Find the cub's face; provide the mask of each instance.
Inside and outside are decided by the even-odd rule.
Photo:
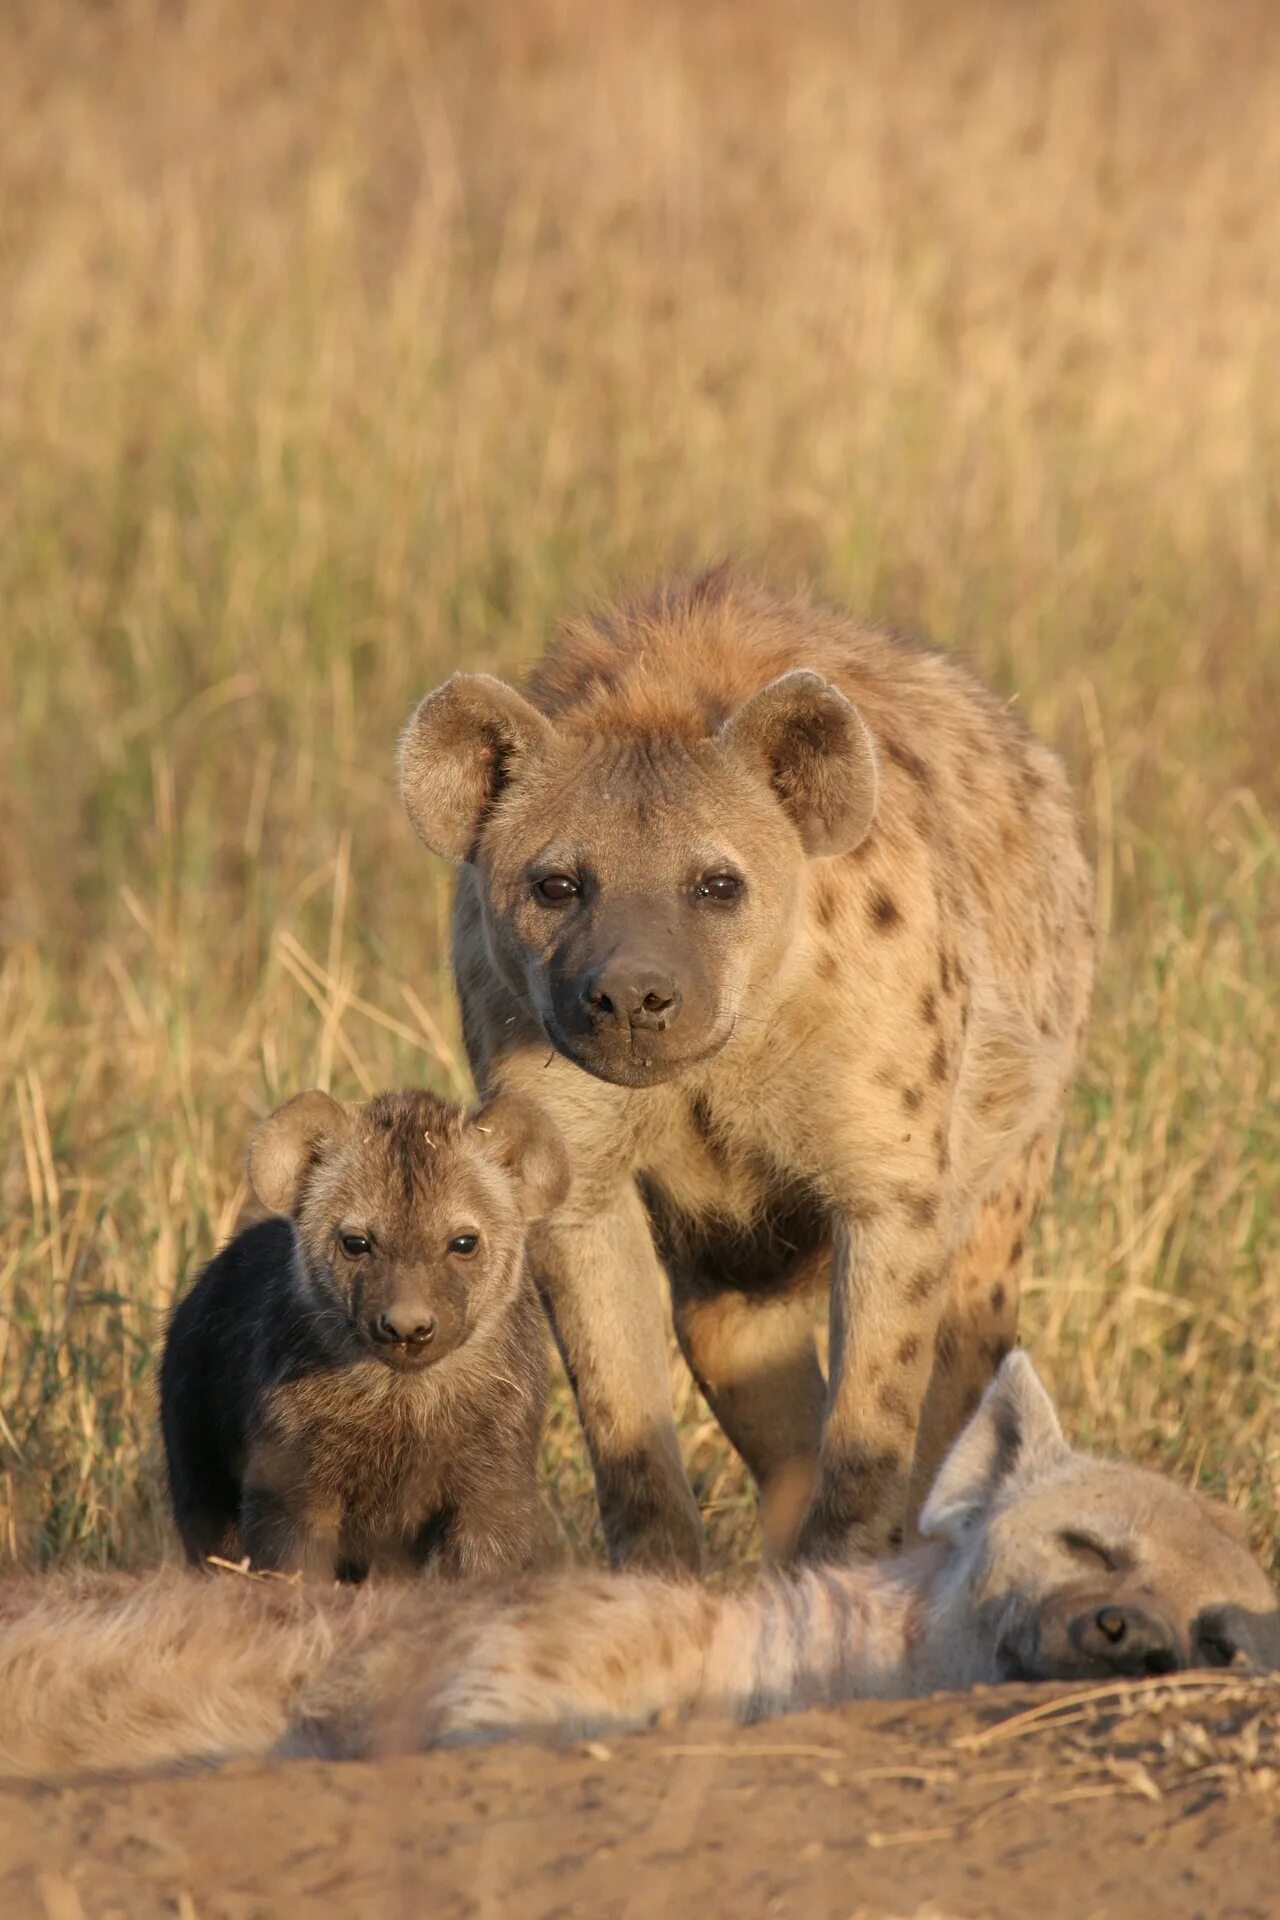
[[[504,1095],[474,1116],[463,1115],[424,1093],[383,1094],[366,1105],[343,1106],[323,1094],[309,1092],[288,1103],[259,1128],[250,1151],[250,1177],[263,1203],[294,1218],[317,1329],[335,1355],[364,1353],[401,1372],[434,1367],[509,1309],[520,1286],[526,1227],[558,1204],[568,1186],[568,1155],[554,1127],[525,1103]]]
[[[618,735],[552,722],[502,683],[483,676],[458,676],[423,702],[406,732],[401,761],[402,795],[418,833],[431,848],[471,864],[477,876],[490,958],[509,989],[533,1011],[554,1048],[599,1079],[641,1088],[668,1080],[717,1052],[752,1014],[760,989],[774,977],[797,933],[806,859],[856,846],[872,824],[876,783],[874,755],[866,728],[847,698],[815,674],[795,671],[763,688],[713,734],[689,738],[675,731]]]
[[[307,1183],[296,1220],[308,1282],[322,1311],[341,1317],[348,1335],[372,1356],[398,1371],[435,1366],[462,1345],[478,1326],[508,1305],[519,1276],[525,1229],[509,1182],[461,1143],[443,1137],[428,1148],[421,1128],[415,1141],[405,1127],[390,1135],[361,1116],[318,1162]]]

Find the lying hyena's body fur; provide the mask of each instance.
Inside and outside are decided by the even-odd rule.
[[[741,1720],[857,1698],[899,1697],[1005,1679],[1104,1676],[1227,1662],[1280,1667],[1280,1618],[1268,1580],[1239,1543],[1222,1511],[1158,1477],[1072,1453],[1025,1355],[1008,1359],[942,1471],[924,1511],[924,1527],[937,1537],[891,1561],[767,1575],[747,1590],[726,1593],[655,1574],[582,1574],[465,1591],[395,1585],[329,1590],[178,1575],[27,1582],[0,1592],[0,1774],[51,1774],[284,1752],[350,1756],[480,1738],[577,1735],[642,1727],[658,1716],[714,1714]]]
[[[882,1549],[899,1536],[911,1482],[914,1506],[1016,1329],[1024,1242],[1050,1168],[1092,988],[1092,892],[1060,763],[954,659],[803,603],[785,603],[718,581],[568,630],[527,689],[540,733],[483,734],[506,782],[481,821],[460,880],[454,955],[468,1048],[481,1085],[515,1087],[541,1102],[568,1137],[576,1169],[569,1203],[537,1234],[533,1257],[577,1393],[615,1558],[696,1563],[699,1529],[670,1420],[659,1298],[665,1268],[682,1348],[719,1419],[764,1489],[822,1449],[819,1483],[801,1544],[809,1557]],[[648,925],[662,927],[669,873],[685,842],[735,854],[756,892],[794,890],[754,947],[721,975],[714,1048],[634,1091],[567,1059],[539,1001],[543,960],[510,904],[521,866],[546,842],[581,844],[618,897],[636,896]],[[762,693],[799,668],[847,697],[869,735],[869,831],[838,857],[809,858],[789,821],[786,767],[768,785],[743,779],[742,748],[722,745]],[[404,749],[405,798],[423,839],[450,852],[431,782],[457,735],[441,738],[436,708],[457,682],[427,700]],[[831,1286],[832,1382],[825,1390],[811,1333],[813,1295]],[[818,707],[798,728],[818,734],[829,717]]]

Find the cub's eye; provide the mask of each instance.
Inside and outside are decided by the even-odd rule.
[[[1119,1558],[1093,1535],[1073,1530],[1065,1530],[1058,1535],[1059,1542],[1073,1558],[1109,1572],[1117,1571],[1119,1564]]]
[[[697,898],[727,904],[736,901],[742,892],[743,882],[738,876],[730,873],[717,873],[704,876],[697,884],[695,892]]]
[[[341,1236],[340,1243],[343,1254],[349,1259],[354,1260],[369,1254],[372,1249],[370,1240],[366,1236],[358,1234],[345,1234]]]
[[[561,873],[553,873],[542,876],[534,885],[534,891],[543,902],[554,905],[560,905],[579,895],[581,891],[579,883],[572,876]]]
[[[453,1237],[448,1244],[448,1251],[452,1254],[467,1256],[473,1255],[479,1245],[479,1235],[472,1233],[467,1233]]]

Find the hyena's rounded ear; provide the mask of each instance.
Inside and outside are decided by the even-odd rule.
[[[552,1214],[565,1198],[571,1183],[571,1163],[568,1148],[558,1127],[530,1100],[504,1091],[487,1102],[472,1119],[475,1130],[484,1137],[486,1151],[504,1168],[516,1187],[521,1215],[529,1223]]]
[[[1250,1544],[1251,1527],[1248,1516],[1225,1502],[1198,1489],[1193,1489],[1193,1496],[1203,1515],[1215,1529],[1236,1544],[1247,1548]]]
[[[469,858],[494,800],[527,761],[551,740],[551,724],[515,690],[487,674],[457,674],[422,700],[407,724],[399,748],[399,779],[401,798],[416,833],[430,850],[456,862]]]
[[[1053,1401],[1026,1352],[1017,1349],[1006,1357],[985,1393],[978,1408],[945,1459],[921,1512],[920,1533],[957,1538],[981,1522],[1002,1490],[1014,1480],[1029,1481],[1049,1472],[1071,1456]]]
[[[755,694],[726,722],[719,737],[729,750],[765,777],[793,820],[809,855],[828,856],[848,852],[860,844],[870,829],[876,811],[878,788],[876,753],[871,735],[856,707],[846,695],[816,672],[800,669],[783,674]]]
[[[308,1177],[321,1151],[345,1130],[350,1121],[343,1107],[325,1092],[309,1091],[294,1096],[259,1125],[251,1140],[248,1155],[248,1176],[257,1199],[272,1213],[295,1215],[301,1204]]]

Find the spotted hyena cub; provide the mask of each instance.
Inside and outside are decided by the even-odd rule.
[[[536,1464],[547,1390],[544,1322],[525,1265],[525,1231],[564,1197],[569,1179],[567,1153],[554,1126],[518,1097],[500,1096],[470,1117],[423,1092],[392,1092],[361,1106],[311,1091],[291,1099],[264,1122],[250,1143],[249,1172],[255,1194],[274,1216],[242,1231],[205,1269],[172,1317],[160,1372],[161,1417],[174,1515],[189,1559],[246,1554],[256,1567],[360,1579],[372,1568],[407,1570],[431,1562],[450,1575],[493,1575],[529,1565],[539,1536]]]
[[[1015,1336],[1027,1229],[1046,1185],[1091,994],[1092,887],[1060,763],[957,659],[804,600],[782,600],[718,574],[576,622],[553,644],[523,693],[485,675],[459,674],[422,701],[403,739],[401,792],[425,844],[461,864],[454,951],[466,1042],[481,1087],[525,1092],[563,1127],[574,1160],[573,1196],[534,1240],[534,1264],[576,1387],[611,1549],[629,1563],[697,1563],[701,1531],[671,1421],[660,1287],[666,1273],[682,1348],[716,1415],[766,1492],[817,1481],[798,1544],[807,1559],[881,1551],[901,1538],[944,1454]],[[824,1288],[830,1298],[831,1370],[824,1382],[814,1345],[812,1300]]]

